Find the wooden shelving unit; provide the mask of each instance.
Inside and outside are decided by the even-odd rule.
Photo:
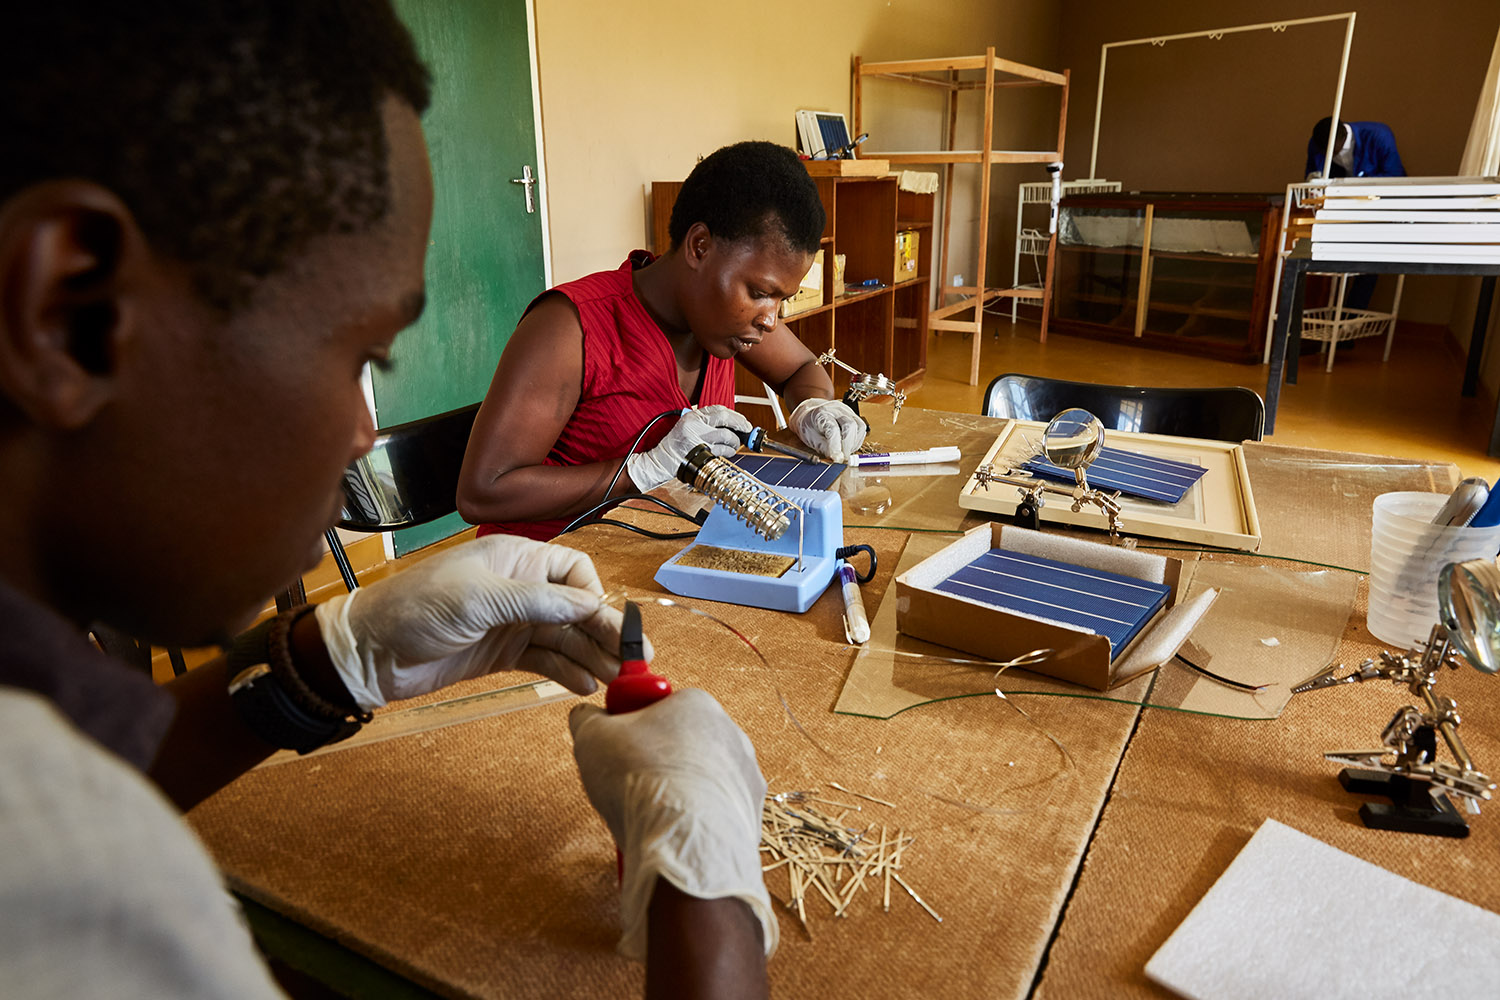
[[[905,390],[919,386],[925,370],[934,196],[899,191],[895,177],[820,177],[815,178],[827,220],[821,243],[824,254],[824,304],[784,319],[787,326],[815,354],[834,348],[839,359],[864,372],[885,374]],[[652,184],[653,251],[661,255],[669,249],[668,225],[672,208],[683,184],[679,181],[659,181]],[[908,229],[920,232],[916,275],[896,282],[896,232]],[[846,295],[833,296],[834,255],[845,255]],[[737,392],[748,395],[764,392],[759,382],[737,367]],[[839,367],[830,365],[835,385],[841,393],[848,385],[848,375]],[[883,286],[874,290],[854,287],[868,279],[877,279]]]
[[[987,285],[986,279],[991,167],[1000,164],[1047,164],[1062,161],[1068,94],[1069,71],[1053,72],[997,57],[992,46],[981,56],[864,63],[858,56],[853,60],[854,135],[863,133],[863,82],[866,77],[882,78],[942,89],[946,92],[947,125],[945,150],[872,152],[863,155],[887,160],[893,165],[938,165],[943,167],[944,210],[939,268],[941,295],[959,300],[942,304],[929,315],[929,328],[973,333],[969,385],[977,384],[981,332],[985,305],[994,298],[1035,299],[1042,303],[1041,340],[1046,340],[1056,234],[1049,239],[1045,276],[1041,288],[1004,288]],[[992,149],[995,89],[1027,86],[1058,86],[1061,92],[1056,149],[1022,151]],[[955,286],[948,285],[948,237],[951,219],[953,169],[956,164],[976,164],[981,166],[975,285]],[[954,148],[958,114],[958,94],[972,90],[983,90],[982,149],[962,150]],[[979,71],[981,79],[962,78],[965,71]]]

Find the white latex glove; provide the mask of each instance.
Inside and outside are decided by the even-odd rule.
[[[848,406],[839,400],[815,398],[807,398],[797,405],[788,417],[788,423],[803,442],[833,462],[847,463],[864,441],[867,429],[863,420]]]
[[[397,574],[319,605],[315,613],[332,662],[359,707],[368,711],[395,700],[426,693],[467,678],[514,668],[540,674],[584,695],[618,675],[621,612],[602,604],[602,587],[589,556],[575,550],[515,536],[491,535],[428,558]]]
[[[676,479],[677,471],[690,450],[698,444],[706,444],[717,457],[726,457],[735,453],[741,445],[741,440],[733,431],[748,433],[754,428],[747,418],[727,406],[713,405],[689,410],[681,416],[663,440],[654,448],[627,456],[626,471],[639,492],[646,492]]]
[[[647,911],[657,878],[662,877],[686,894],[703,899],[736,898],[745,901],[762,925],[766,955],[774,953],[778,940],[778,926],[763,879],[759,850],[762,808],[766,788],[750,741],[708,692],[685,688],[644,709],[612,717],[595,705],[577,705],[569,718],[580,775],[588,798],[607,823],[624,860],[621,900],[622,936],[617,949],[629,958],[644,960],[647,942]]]

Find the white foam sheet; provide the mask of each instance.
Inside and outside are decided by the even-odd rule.
[[[1112,676],[1123,679],[1128,678],[1141,671],[1158,666],[1173,658],[1217,598],[1219,591],[1210,587],[1189,601],[1182,602],[1168,611],[1158,623],[1144,636],[1123,662],[1115,666]]]
[[[1500,915],[1418,884],[1269,819],[1146,966],[1147,978],[1193,1000],[1248,1000],[1310,998],[1337,1000],[1500,997]],[[1388,832],[1412,841],[1413,850],[1420,849],[1420,838]]]

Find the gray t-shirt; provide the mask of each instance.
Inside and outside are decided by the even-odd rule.
[[[12,687],[0,687],[0,985],[8,1000],[103,998],[118,1000],[177,998],[266,998],[282,996],[254,948],[238,906],[225,889],[210,857],[162,794],[122,760],[82,734],[43,697]]]

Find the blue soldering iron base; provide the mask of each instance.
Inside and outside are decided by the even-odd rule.
[[[794,565],[777,578],[676,564],[683,554],[699,544],[728,549],[798,556],[798,526],[795,519],[780,539],[769,542],[721,507],[715,506],[693,543],[662,564],[654,580],[676,595],[797,613],[805,612],[827,588],[836,573],[835,551],[842,543],[842,511],[840,497],[833,492],[782,487],[777,491],[801,507],[807,517],[802,537],[802,567]]]

